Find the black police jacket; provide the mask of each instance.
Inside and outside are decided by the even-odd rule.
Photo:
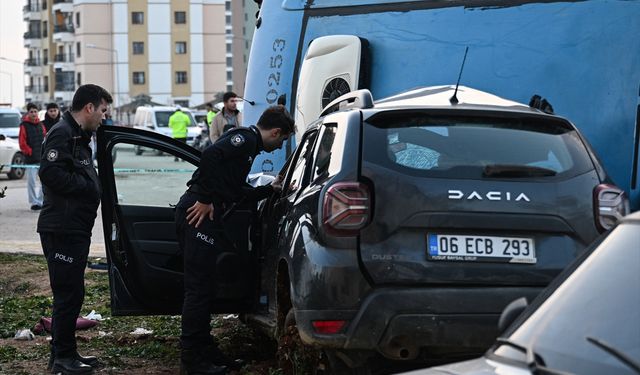
[[[98,177],[93,165],[92,152],[89,146],[92,134],[83,130],[73,118],[69,112],[65,112],[61,119],[46,136],[43,147],[39,173],[43,188],[44,196],[44,204],[39,217],[37,228],[38,232],[52,232],[85,233],[90,234],[94,224],[100,199],[101,189]]]
[[[214,216],[222,212],[217,208],[223,208],[234,202],[247,201],[258,201],[267,197],[273,192],[272,185],[267,185],[254,188],[245,181],[250,171],[254,159],[263,149],[262,139],[258,127],[252,126],[248,128],[236,128],[224,133],[215,143],[204,150],[199,168],[195,171],[191,179],[187,184],[189,187],[188,192],[196,195],[198,201],[205,204],[214,203]]]

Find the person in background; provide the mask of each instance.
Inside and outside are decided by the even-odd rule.
[[[38,168],[40,160],[42,144],[47,132],[43,123],[39,120],[38,113],[39,109],[34,103],[27,103],[27,113],[23,118],[19,130],[19,143],[21,151],[25,157],[25,164],[29,165],[26,170],[27,178],[27,188],[29,204],[32,211],[36,211],[41,209],[43,204],[43,196],[42,187],[38,181]]]
[[[206,106],[207,110],[207,118],[206,123],[207,121],[207,126],[210,127],[216,114],[216,113],[213,109],[213,105],[210,103],[209,102]]]
[[[99,85],[87,84],[79,87],[73,97],[70,111],[66,111],[59,122],[46,137],[41,158],[40,176],[44,189],[44,205],[39,217],[37,227],[48,268],[53,301],[51,356],[48,367],[53,373],[72,374],[91,374],[99,362],[95,357],[85,357],[78,354],[75,331],[76,324],[84,299],[84,276],[91,240],[91,235],[100,201],[101,187],[99,179],[91,159],[90,138],[100,124],[113,100],[111,95]]]
[[[59,106],[55,103],[51,103],[47,104],[46,108],[46,112],[43,121],[47,134],[51,129],[61,118],[61,114]]]
[[[192,124],[189,116],[183,112],[180,105],[176,105],[176,111],[169,117],[169,121],[168,125],[172,131],[172,137],[180,142],[187,143],[188,127]],[[173,161],[180,161],[177,157]]]
[[[239,110],[237,110],[237,103],[236,101],[238,97],[234,92],[228,92],[223,95],[223,103],[224,105],[221,111],[214,117],[211,125],[210,136],[212,143],[215,143],[218,138],[225,132],[234,128],[238,128],[242,126],[242,116]]]

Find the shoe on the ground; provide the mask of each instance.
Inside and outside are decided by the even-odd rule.
[[[224,366],[216,366],[204,356],[202,351],[194,350],[182,350],[181,357],[181,362],[180,375],[225,375],[228,369]]]
[[[240,359],[233,359],[229,357],[223,352],[219,349],[217,345],[210,345],[204,348],[204,352],[205,356],[212,362],[217,365],[221,366],[225,366],[231,370],[235,371],[239,370],[244,366],[245,362]]]
[[[39,205],[35,204],[37,205],[33,205],[29,208],[34,211],[40,210],[43,208],[41,207],[43,206]]]
[[[56,358],[53,363],[52,369],[52,373],[56,374],[69,375],[88,375],[93,373],[93,367],[90,366],[80,361],[74,357],[68,358]]]
[[[90,366],[94,368],[99,366],[100,364],[99,360],[94,356],[83,356],[76,352],[76,359],[85,364]],[[53,368],[54,360],[55,357],[51,354],[48,361],[47,370],[51,372]]]

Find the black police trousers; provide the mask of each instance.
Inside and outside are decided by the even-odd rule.
[[[53,295],[52,336],[52,353],[58,358],[66,358],[74,356],[77,350],[75,333],[77,320],[84,300],[85,291],[84,282],[84,276],[90,244],[90,234],[75,234],[48,232],[40,232],[40,238],[44,254],[47,260],[50,283]]]
[[[216,291],[216,263],[218,256],[229,243],[224,232],[224,228],[220,222],[205,219],[198,228],[188,224],[186,210],[196,202],[195,196],[187,192],[182,197],[176,208],[176,227],[179,244],[183,253],[184,265],[184,299],[182,313],[182,321],[181,346],[183,350],[197,349],[215,343],[211,335],[210,314],[212,304]]]

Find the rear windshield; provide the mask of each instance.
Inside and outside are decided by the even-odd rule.
[[[171,115],[176,112],[168,111],[163,111],[161,112],[159,111],[155,113],[156,121],[158,127],[168,127],[169,119]],[[183,112],[189,117],[190,121],[190,126],[194,126],[196,123],[193,118],[192,114],[188,112]]]
[[[576,176],[594,168],[584,145],[574,130],[565,125],[544,123],[537,119],[517,119],[465,117],[443,117],[421,114],[412,116],[378,117],[373,119],[371,126],[365,126],[364,135],[363,157],[366,161],[407,174],[432,177],[470,178],[493,177],[530,177],[563,178]],[[490,173],[494,171],[504,172],[506,168],[509,173]]]
[[[20,117],[18,114],[12,113],[0,113],[0,128],[7,128],[18,127],[20,124]]]

